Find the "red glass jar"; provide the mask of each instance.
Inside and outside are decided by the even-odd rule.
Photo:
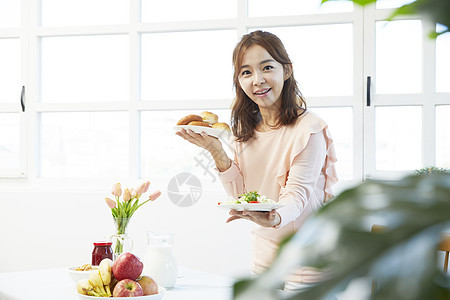
[[[96,266],[98,266],[100,263],[104,258],[108,258],[112,260],[113,256],[112,247],[111,248],[112,242],[104,241],[100,241],[98,242],[94,242],[94,249],[92,253],[92,261],[91,265]]]

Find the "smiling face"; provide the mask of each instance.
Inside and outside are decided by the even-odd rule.
[[[239,85],[248,97],[258,105],[262,109],[279,107],[281,100],[280,96],[284,85],[284,81],[288,78],[290,74],[286,72],[282,64],[278,63],[264,48],[256,44],[246,50],[242,58],[242,65],[238,77]]]

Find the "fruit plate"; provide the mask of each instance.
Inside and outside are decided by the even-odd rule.
[[[276,209],[280,208],[284,206],[284,204],[274,203],[275,204],[263,203],[246,203],[242,204],[218,204],[218,207],[226,209],[233,209],[239,211],[245,211],[243,210],[250,211],[271,211],[272,209]]]
[[[201,126],[187,125],[178,125],[174,127],[175,130],[186,129],[184,130],[191,129],[193,132],[198,133],[204,132],[208,135],[218,138],[223,138],[227,139],[230,135],[229,131],[219,129]]]
[[[90,296],[78,294],[79,298],[82,299],[100,299],[98,300],[105,299],[112,299],[131,300],[157,300],[162,299],[163,295],[165,294],[166,290],[163,286],[158,286],[158,294],[144,296],[130,297],[120,297],[116,298],[110,297],[100,297]]]

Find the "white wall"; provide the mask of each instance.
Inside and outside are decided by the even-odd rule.
[[[42,180],[32,179],[16,180],[0,179],[0,272],[9,272],[36,269],[76,266],[91,262],[91,255],[93,248],[93,241],[100,240],[114,234],[114,225],[110,210],[103,199],[111,196],[110,192],[112,184],[110,181],[94,180],[90,182],[69,180]],[[228,212],[217,207],[217,202],[226,200],[227,196],[219,180],[212,181],[210,176],[197,168],[194,173],[202,183],[202,194],[198,202],[190,207],[183,208],[172,203],[167,194],[167,180],[159,181],[154,179],[147,194],[143,195],[141,199],[145,199],[152,191],[161,190],[163,195],[155,201],[145,204],[136,211],[127,231],[135,243],[133,251],[143,259],[147,246],[147,231],[170,232],[175,234],[174,252],[180,265],[235,278],[248,276],[250,272],[250,231],[253,224],[244,220],[237,220],[227,224]],[[354,184],[340,182],[335,189],[335,194]],[[122,180],[122,187],[135,187]],[[136,187],[141,182],[133,182]]]
[[[76,266],[91,262],[92,242],[114,233],[114,226],[110,211],[103,199],[109,195],[109,188],[104,191],[83,191],[83,188],[69,190],[14,187],[3,181],[0,186],[0,272],[6,272],[47,268]],[[246,221],[235,221],[225,224],[229,212],[216,207],[218,201],[224,201],[226,196],[222,190],[208,194],[204,193],[196,204],[187,208],[178,207],[171,202],[162,188],[163,195],[154,202],[148,203],[137,210],[127,231],[134,241],[134,252],[142,258],[145,253],[147,242],[146,231],[171,232],[175,234],[175,256],[181,265],[228,276],[237,277],[249,275],[249,232],[252,225]],[[157,187],[151,186],[152,192]]]

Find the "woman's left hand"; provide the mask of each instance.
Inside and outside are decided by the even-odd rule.
[[[227,219],[227,223],[239,219],[246,219],[252,221],[261,226],[266,227],[273,227],[279,225],[281,221],[279,214],[274,209],[269,212],[253,211],[243,211],[231,210],[230,213],[231,217]]]

